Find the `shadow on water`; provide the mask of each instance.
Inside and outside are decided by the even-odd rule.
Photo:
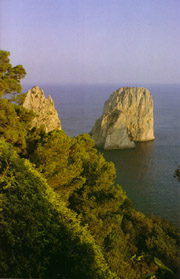
[[[124,173],[128,174],[130,177],[138,179],[139,176],[143,176],[150,172],[151,167],[153,158],[153,147],[154,141],[149,141],[151,142],[140,143],[136,143],[136,148],[132,149],[116,150],[101,150],[104,154],[106,158],[106,159],[111,160],[115,163],[117,170],[122,170],[116,174],[118,175]]]
[[[180,226],[179,211],[180,213],[179,197],[179,189],[180,185],[177,180],[173,178],[174,170],[172,166],[173,160],[171,157],[171,151],[173,147],[169,147],[167,151],[163,146],[157,148],[155,141],[149,141],[151,142],[136,143],[136,148],[132,149],[118,150],[105,150],[99,149],[99,151],[103,153],[106,160],[114,162],[116,169],[117,175],[115,183],[121,185],[126,192],[129,198],[131,199],[136,210],[141,211],[148,215],[154,214],[172,222],[177,226]]]

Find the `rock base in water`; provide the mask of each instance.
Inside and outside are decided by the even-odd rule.
[[[154,140],[153,117],[153,102],[152,97],[150,93],[147,89],[143,88],[135,87],[124,87],[126,88],[121,88],[115,91],[105,103],[104,105],[103,114],[100,119],[96,120],[96,122],[90,134],[94,140],[96,146],[106,149],[118,149],[131,148],[135,147],[134,141],[147,141]]]

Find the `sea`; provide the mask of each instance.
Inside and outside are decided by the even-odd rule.
[[[117,84],[51,84],[35,84],[42,88],[46,96],[51,95],[60,118],[63,130],[71,137],[90,132],[95,122],[102,114],[104,102],[108,99],[111,93],[120,87],[131,86],[146,87],[152,95],[154,106],[154,124],[155,140],[150,142],[136,143],[136,149],[112,150],[105,151],[100,149],[98,151],[103,153],[106,160],[114,162],[116,169],[117,175],[115,183],[121,185],[133,203],[135,209],[144,213],[149,216],[154,215],[159,216],[169,221],[180,228],[180,182],[174,176],[175,171],[180,164],[180,84],[125,84],[121,83]],[[23,85],[23,92],[28,92],[26,91],[35,85]]]

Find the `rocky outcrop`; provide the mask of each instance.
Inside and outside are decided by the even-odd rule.
[[[114,149],[131,148],[135,147],[134,141],[149,141],[154,139],[153,118],[153,102],[152,97],[150,93],[147,89],[143,88],[135,87],[124,87],[126,88],[121,88],[112,93],[109,99],[105,102],[103,111],[103,115],[97,120],[91,132],[90,133],[95,142],[95,146],[107,149]]]
[[[50,95],[47,100],[45,97],[44,92],[41,88],[37,87],[39,86],[34,86],[33,88],[28,91],[23,104],[24,107],[35,112],[37,116],[33,119],[32,123],[32,127],[36,126],[39,127],[44,124],[46,132],[53,131],[51,130],[57,129],[61,130],[61,123],[56,110],[54,106],[54,103]]]

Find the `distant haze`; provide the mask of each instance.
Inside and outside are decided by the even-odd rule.
[[[23,82],[31,84],[50,83],[130,83],[179,83],[180,75],[180,0],[174,0],[54,0],[0,0],[0,48],[11,52],[11,61],[12,65],[22,64],[27,71],[27,75]]]

